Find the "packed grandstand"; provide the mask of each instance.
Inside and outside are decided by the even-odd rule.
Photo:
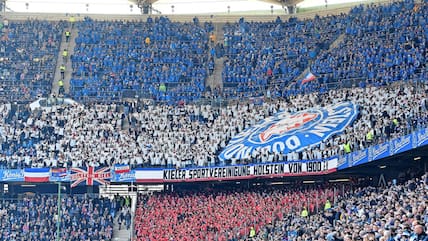
[[[334,241],[428,241],[428,180],[424,155],[425,170],[403,165],[379,187],[371,178],[346,178],[346,186],[328,182],[328,176],[312,185],[302,183],[302,179],[293,179],[286,185],[276,185],[274,181],[285,183],[286,177],[270,176],[273,181],[263,179],[245,180],[246,186],[233,184],[190,186],[164,184],[162,192],[142,192],[132,197],[115,194],[107,198],[88,193],[78,195],[70,191],[60,196],[62,186],[77,178],[77,184],[109,183],[101,181],[103,173],[88,174],[99,169],[117,171],[116,167],[132,170],[183,170],[230,166],[249,167],[273,163],[305,163],[309,161],[335,161],[334,171],[338,171],[341,157],[352,156],[345,164],[349,168],[359,162],[360,153],[367,153],[367,163],[376,161],[372,150],[386,143],[392,143],[387,156],[408,144],[407,150],[425,145],[428,120],[428,52],[428,3],[407,0],[375,5],[360,5],[345,13],[302,19],[298,17],[277,18],[268,22],[247,21],[244,17],[235,22],[222,23],[200,22],[196,17],[190,22],[175,22],[164,16],[150,16],[143,20],[100,20],[85,16],[77,21],[17,20],[2,19],[0,41],[0,240],[113,240],[118,230],[129,230],[131,239],[141,241],[191,241],[195,240],[226,241],[250,240],[301,241],[321,240]],[[52,181],[44,172],[57,178],[59,194],[33,193],[6,194],[5,187],[15,185],[5,175],[24,177],[17,183],[26,191],[24,182]],[[29,104],[42,97],[48,97],[48,108],[34,108]],[[221,78],[218,85],[207,84],[216,73]],[[55,104],[63,98],[76,100],[71,104]],[[269,142],[282,138],[289,133],[294,133],[282,142]],[[27,173],[43,171],[27,179]],[[73,50],[64,49],[64,41]]]

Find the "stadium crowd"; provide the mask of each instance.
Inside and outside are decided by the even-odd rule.
[[[280,19],[269,23],[250,23],[242,19],[237,23],[225,24],[224,54],[227,58],[223,76],[226,83],[244,84],[242,92],[264,90],[276,82],[281,90],[269,89],[273,99],[260,105],[242,102],[217,108],[207,105],[195,105],[185,103],[199,98],[204,90],[209,51],[213,25],[209,23],[174,23],[165,17],[149,18],[145,21],[97,21],[87,18],[75,25],[79,29],[74,53],[71,57],[73,69],[70,94],[79,101],[89,97],[102,102],[121,100],[129,89],[141,97],[148,93],[152,99],[174,103],[181,101],[179,106],[153,105],[142,103],[103,105],[94,104],[56,107],[31,113],[27,110],[14,110],[10,104],[1,106],[0,135],[0,166],[9,168],[54,166],[109,166],[117,163],[138,166],[160,166],[177,167],[319,159],[358,150],[405,134],[427,125],[426,79],[419,78],[426,76],[426,23],[427,7],[408,0],[387,5],[354,8],[348,15],[320,17],[306,20],[291,18],[285,22]],[[321,107],[349,100],[359,105],[359,116],[345,131],[324,141],[318,146],[297,152],[279,153],[260,150],[239,159],[219,160],[218,155],[227,145],[232,137],[261,120],[281,111],[292,113],[314,107]],[[16,56],[15,50],[22,44],[24,62],[32,59],[49,58],[40,56],[52,53],[60,38],[55,33],[63,27],[63,22],[28,21],[21,23],[9,23],[3,27],[4,53]],[[332,79],[355,78],[359,76],[368,80],[357,88],[339,89],[328,89],[322,86]],[[304,71],[308,66],[319,78],[303,87],[289,88],[285,86]],[[344,41],[338,47],[330,49],[334,40],[338,39],[344,31]],[[228,97],[240,97],[240,87],[235,87]],[[223,56],[210,46],[212,56]],[[28,93],[17,88],[7,93]],[[30,95],[48,91],[40,87]],[[17,31],[24,33],[22,38],[16,41]],[[383,44],[382,38],[389,38],[388,44]],[[304,92],[308,88],[314,88],[316,92]],[[375,68],[379,72],[374,73],[367,70]],[[409,80],[423,80],[416,83]]]
[[[327,50],[330,45],[339,35],[346,25],[341,20],[344,16],[335,16],[317,17],[310,19],[300,20],[296,18],[291,18],[287,21],[283,21],[279,18],[274,22],[248,22],[243,19],[236,23],[224,25],[224,46],[226,59],[224,64],[223,75],[223,81],[226,88],[222,94],[229,98],[245,96],[257,96],[265,92],[266,87],[275,84],[278,89],[283,89],[307,68],[311,59],[315,58],[320,51]]]
[[[162,101],[175,103],[180,100],[191,101],[199,98],[205,89],[205,80],[207,76],[208,60],[208,31],[213,27],[208,23],[200,27],[198,23],[184,23],[172,22],[166,17],[161,16],[153,19],[149,17],[146,22],[140,21],[96,21],[88,18],[77,24],[79,35],[76,39],[76,45],[72,58],[73,74],[71,82],[71,96],[77,100],[109,101],[121,99],[125,92],[131,90],[134,95],[126,97],[133,99],[136,95]]]
[[[304,217],[303,213],[292,213],[281,219],[276,220],[272,225],[261,230],[253,240],[261,241],[266,240],[319,240],[336,241],[341,240],[352,241],[356,240],[373,241],[402,240],[409,241],[424,241],[428,240],[428,205],[427,201],[428,193],[428,175],[426,174],[420,178],[414,178],[401,185],[389,182],[389,186],[384,188],[366,187],[360,188],[348,193],[337,201],[332,208],[325,208],[324,212]]]
[[[283,21],[279,18],[275,21],[266,23],[260,22],[248,22],[243,19],[236,23],[224,25],[224,38],[225,64],[223,72],[223,80],[225,88],[221,94],[229,98],[267,95],[274,97],[284,97],[310,91],[317,91],[334,86],[358,84],[364,85],[368,83],[379,85],[402,80],[424,81],[428,76],[426,61],[428,56],[426,49],[428,33],[427,20],[428,8],[426,4],[416,3],[412,0],[407,0],[384,5],[359,6],[352,9],[349,14],[343,15],[321,17],[317,16],[313,19],[300,20],[293,18]],[[304,79],[304,73],[312,72],[318,79],[313,83],[302,86],[296,78]]]
[[[224,24],[224,42],[213,48],[213,24],[206,22],[202,24],[196,19],[191,23],[172,22],[166,17],[149,18],[145,21],[98,21],[87,18],[75,24],[78,31],[72,62],[71,96],[77,100],[102,102],[117,101],[127,97],[146,97],[169,103],[196,101],[202,97],[225,97],[230,98],[266,95],[270,97],[286,97],[304,92],[325,90],[330,84],[339,85],[346,83],[375,84],[379,85],[401,80],[424,80],[428,77],[426,44],[428,31],[426,22],[428,11],[427,4],[416,3],[412,0],[406,0],[387,4],[355,7],[347,14],[325,16],[302,20],[294,18],[269,22],[249,22],[242,18],[238,22]],[[65,22],[29,21],[22,22],[6,21],[2,26],[0,58],[3,93],[20,97],[20,101],[33,99],[38,95],[45,95],[49,93],[56,61],[52,53],[57,52]],[[214,68],[213,57],[225,56],[223,74],[224,89],[206,93],[205,81]],[[309,71],[316,75],[318,80],[305,86],[294,84],[294,79]]]
[[[21,118],[6,113],[11,106],[2,105],[4,118],[0,121],[1,149],[2,155],[0,159],[2,166],[11,168],[22,167],[49,167],[110,166],[114,164],[129,164],[133,167],[150,166],[167,166],[171,167],[200,166],[257,162],[269,162],[313,159],[321,159],[340,154],[345,154],[344,144],[350,144],[351,151],[363,149],[371,145],[401,136],[419,128],[425,127],[427,123],[427,97],[424,91],[409,83],[396,84],[391,86],[332,90],[325,94],[315,93],[300,95],[284,100],[277,100],[259,105],[242,103],[220,108],[209,106],[186,105],[180,106],[155,105],[131,103],[124,105],[91,105],[59,106],[29,113]],[[261,120],[280,111],[291,113],[313,107],[319,107],[339,103],[345,101],[351,101],[359,106],[359,116],[344,132],[326,140],[316,147],[306,149],[301,152],[277,153],[261,150],[243,158],[220,161],[217,156],[232,137]]]
[[[59,106],[31,111],[11,103],[0,105],[0,168],[107,166],[129,164],[133,167],[159,166],[180,167],[321,159],[362,149],[428,126],[427,67],[428,7],[406,0],[388,5],[354,8],[349,15],[317,17],[305,21],[294,18],[266,23],[250,23],[242,19],[237,23],[225,25],[224,45],[217,51],[210,46],[211,23],[175,23],[164,17],[139,21],[96,21],[89,18],[75,24],[78,31],[72,62],[71,96],[77,100],[93,100],[97,102],[119,101],[126,97],[138,96],[181,105],[154,105],[141,101],[112,104],[98,104]],[[403,184],[390,184],[384,188],[363,187],[337,196],[331,186],[304,189],[264,188],[253,190],[209,190],[205,192],[167,193],[140,196],[135,221],[138,241],[199,240],[236,241],[247,240],[332,241],[428,241],[428,180],[426,175]],[[27,101],[50,93],[64,22],[29,21],[3,23],[0,28],[0,98],[2,102]],[[264,119],[282,111],[290,114],[310,108],[318,108],[350,100],[359,106],[359,116],[344,132],[328,138],[319,145],[298,152],[276,153],[261,149],[240,159],[219,160],[218,155],[234,136]],[[130,199],[111,200],[85,197],[67,196],[61,200],[61,240],[112,240],[114,217],[118,217],[119,228],[131,226]],[[58,207],[56,197],[37,195],[19,200],[0,200],[0,240],[37,240],[46,241],[55,239]],[[213,56],[226,56],[223,78],[226,89],[221,93],[213,92],[215,97],[237,98],[264,95],[277,97],[260,104],[241,102],[218,108],[208,105],[186,104],[204,96],[206,78],[213,69]],[[303,86],[289,84],[308,69],[317,76],[317,80]],[[350,80],[360,81],[359,88],[327,89],[326,84]],[[325,204],[323,214],[316,211]]]
[[[2,200],[0,203],[0,240],[5,241],[19,241],[23,240],[34,241],[49,241],[56,240],[58,214],[57,197],[37,194],[37,195],[24,197],[20,200]],[[80,241],[89,241],[93,240],[104,241],[112,240],[114,210],[116,210],[115,202],[108,199],[100,198],[90,198],[86,196],[70,196],[61,198],[61,222],[60,226],[61,240]]]
[[[322,76],[322,82],[336,82],[351,79],[356,79],[371,83],[389,83],[394,81],[418,79],[420,77],[426,77],[426,63],[428,56],[427,48],[428,28],[427,22],[428,8],[427,4],[416,5],[411,1],[402,1],[376,7],[366,7],[362,6],[354,8],[349,15],[350,19],[346,26],[344,39],[337,47],[322,53],[312,64],[311,69],[315,75]]]
[[[258,231],[268,224],[277,219],[283,219],[282,215],[299,209],[308,204],[315,212],[315,206],[319,203],[323,203],[333,198],[333,189],[314,190],[314,189],[303,190],[299,189],[295,190],[266,189],[257,191],[216,191],[181,193],[154,194],[148,197],[144,196],[140,197],[140,207],[136,210],[135,224],[138,241],[149,241],[156,240],[160,241],[175,240],[179,241],[192,240],[213,240],[224,241],[229,240],[238,234],[240,238],[245,236],[247,231],[251,227]]]
[[[365,186],[354,189],[348,190],[340,195],[335,194],[332,187],[309,188],[305,190],[301,186],[295,190],[287,187],[269,188],[264,187],[260,189],[240,191],[221,191],[207,190],[188,193],[182,192],[155,194],[148,197],[140,197],[139,206],[136,212],[136,233],[138,241],[197,240],[240,241],[248,240],[259,241],[273,240],[278,241],[316,240],[339,241],[355,241],[359,240],[370,241],[402,240],[409,241],[428,241],[428,236],[426,232],[428,228],[428,175],[399,184],[390,182],[387,187],[377,187]]]
[[[56,67],[57,55],[61,41],[61,34],[65,26],[65,22],[54,22],[34,20],[18,21],[12,21],[4,20],[0,28],[0,101],[5,102],[11,102],[15,101],[22,102],[33,100],[40,96],[46,96],[50,94],[54,72]]]

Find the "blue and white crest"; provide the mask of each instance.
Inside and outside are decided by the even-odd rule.
[[[393,155],[410,150],[411,148],[412,150],[412,136],[411,134],[409,135],[403,136],[394,140],[390,141],[390,155]]]
[[[0,170],[0,180],[5,181],[24,181],[24,170],[20,169],[3,169],[5,170]]]
[[[135,170],[130,170],[129,172],[123,173],[115,173],[113,176],[111,181],[114,182],[135,182]]]
[[[273,116],[265,119],[254,126],[247,129],[233,138],[219,156],[220,160],[229,160],[233,158],[241,159],[244,158],[249,158],[254,151],[259,148],[268,150],[275,153],[281,153],[285,154],[296,151],[300,151],[306,147],[317,145],[326,139],[333,135],[341,132],[350,124],[354,121],[358,113],[357,106],[351,102],[346,102],[329,106],[322,108],[315,108],[306,110],[291,114],[284,112],[280,112]]]
[[[417,143],[418,148],[420,146],[422,146],[428,144],[428,129],[426,128],[421,130],[416,133],[416,138],[414,136],[414,139],[416,139]]]
[[[371,158],[369,158],[369,161],[381,159],[386,157],[389,156],[389,147],[390,147],[389,143],[383,143],[371,147],[369,148],[369,152],[371,156]]]

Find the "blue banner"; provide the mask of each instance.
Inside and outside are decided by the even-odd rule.
[[[366,163],[368,163],[369,159],[368,150],[366,149],[364,150],[356,151],[348,155],[349,156],[348,163],[349,163],[349,167],[351,167],[359,165]]]
[[[0,181],[9,182],[20,182],[24,181],[24,170],[22,169],[0,169]]]
[[[403,136],[381,144],[376,145],[362,151],[356,151],[348,155],[340,156],[338,158],[338,170],[341,170],[373,161],[378,160],[410,150],[416,148],[428,145],[428,128],[425,128],[408,135]]]
[[[417,147],[427,145],[428,143],[428,127],[417,132],[416,133],[414,136],[414,137],[416,140],[416,145]]]
[[[413,144],[412,137],[414,136],[410,135],[407,135],[390,141],[390,153],[389,153],[391,156],[396,154],[404,152],[409,150],[412,149],[412,142]]]
[[[372,161],[381,159],[389,156],[389,150],[390,146],[389,142],[387,143],[385,143],[373,146],[368,149],[369,153],[369,161]]]
[[[339,170],[343,169],[348,168],[349,165],[348,160],[349,158],[350,160],[350,155],[340,155],[336,158],[338,158],[338,162],[337,169]]]
[[[220,160],[242,159],[251,157],[254,152],[260,152],[260,150],[267,150],[271,152],[286,154],[290,152],[297,152],[311,146],[316,146],[333,135],[341,133],[345,128],[353,122],[358,113],[358,109],[356,105],[351,102],[346,102],[328,106],[321,108],[314,108],[298,112],[290,115],[288,112],[280,112],[273,116],[263,120],[254,126],[240,133],[232,139],[224,150],[219,155]]]
[[[125,173],[114,173],[112,177],[111,182],[134,182],[136,181],[135,174],[135,170],[130,170],[129,172]]]

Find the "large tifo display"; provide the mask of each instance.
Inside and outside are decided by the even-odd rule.
[[[112,168],[107,167],[99,168],[92,167],[76,168],[36,168],[14,169],[0,169],[0,181],[5,182],[69,182],[72,187],[80,185],[102,185],[112,182],[129,183],[133,182],[142,183],[161,183],[184,182],[210,181],[223,180],[241,180],[245,179],[313,175],[325,175],[340,170],[367,163],[410,150],[415,148],[424,146],[428,144],[428,128],[425,128],[408,135],[362,150],[343,156],[338,156],[323,160],[299,161],[283,163],[264,163],[230,166],[224,166],[177,169],[145,168],[130,169],[128,165],[116,165]]]
[[[256,125],[247,129],[233,138],[219,156],[221,160],[241,159],[248,158],[259,149],[266,149],[271,152],[287,154],[291,152],[298,152],[305,148],[319,144],[324,140],[335,134],[341,133],[349,125],[354,121],[358,113],[358,109],[356,105],[351,102],[345,102],[334,105],[332,105],[321,108],[313,108],[298,112],[291,115],[286,112],[280,112],[273,116],[265,119]]]

